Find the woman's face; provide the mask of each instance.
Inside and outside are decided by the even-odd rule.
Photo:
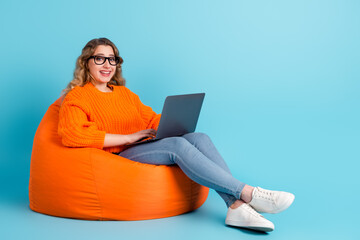
[[[92,58],[88,60],[88,66],[90,73],[96,82],[94,83],[96,84],[107,83],[111,80],[114,75],[116,70],[116,66],[110,65],[109,60],[110,59],[106,59],[106,61],[102,64],[101,65],[95,64],[94,58]],[[112,47],[108,45],[99,45],[95,50],[93,56],[106,57],[115,57],[115,55]]]

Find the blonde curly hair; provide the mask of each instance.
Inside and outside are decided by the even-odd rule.
[[[125,86],[125,80],[122,76],[122,71],[121,64],[123,63],[123,59],[119,56],[119,52],[117,48],[113,42],[106,38],[97,38],[89,41],[82,50],[81,55],[77,58],[75,71],[74,72],[74,78],[61,93],[63,99],[75,86],[83,86],[88,83],[91,82],[92,78],[89,71],[88,64],[89,57],[93,55],[96,49],[99,45],[112,46],[115,56],[120,58],[119,64],[117,64],[115,73],[111,80],[106,84],[109,86],[113,85],[120,86]]]

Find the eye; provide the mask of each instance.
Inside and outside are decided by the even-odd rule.
[[[95,56],[95,61],[100,63],[104,62],[104,57],[100,56]]]
[[[116,61],[115,57],[110,57],[109,60],[111,63],[115,63]]]

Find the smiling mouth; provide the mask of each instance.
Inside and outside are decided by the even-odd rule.
[[[111,72],[112,71],[100,71],[100,74],[103,76],[109,76]]]

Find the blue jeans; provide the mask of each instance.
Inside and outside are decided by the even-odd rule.
[[[204,186],[214,189],[222,198],[228,207],[233,204],[235,200],[240,199],[241,192],[245,184],[236,179],[232,176],[228,167],[209,137],[205,134],[201,133],[190,133],[179,137],[172,137],[163,139],[149,143],[136,145],[119,153],[119,155],[128,159],[138,162],[157,165],[168,165],[177,164],[188,177],[194,181]]]

